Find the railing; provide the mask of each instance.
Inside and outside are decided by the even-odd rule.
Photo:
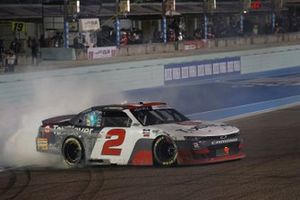
[[[300,42],[300,31],[295,33],[291,33],[268,35],[263,35],[242,37],[228,38],[223,38],[204,40],[196,40],[177,42],[171,42],[166,44],[160,43],[153,43],[130,45],[124,46],[117,49],[114,47],[104,47],[89,49],[75,49],[69,48],[68,51],[62,49],[64,48],[42,48],[42,59],[53,60],[65,60],[68,58],[69,60],[78,59],[76,60],[98,59],[117,56],[135,56],[151,54],[157,54],[177,52],[181,52],[202,49],[205,53],[205,50],[212,49],[225,49],[231,51],[240,48],[249,48],[254,45],[263,47],[267,47],[270,45],[291,44],[295,44]]]
[[[139,45],[130,45],[120,48],[117,52],[117,56],[127,56],[148,54],[155,53],[163,53],[179,51],[186,51],[200,49],[226,48],[237,48],[242,47],[244,48],[253,45],[272,45],[297,42],[300,42],[300,32],[296,32],[294,33],[290,33],[269,35],[247,36],[243,37],[225,38],[221,38],[205,40],[195,40],[179,42],[178,44],[174,42],[165,44],[156,43],[152,43]]]

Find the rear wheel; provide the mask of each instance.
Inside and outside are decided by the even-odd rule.
[[[66,139],[63,145],[62,151],[64,160],[66,164],[70,167],[80,167],[84,165],[84,150],[83,146],[79,140],[75,138],[71,137]]]
[[[160,137],[156,140],[155,141],[153,146],[153,150],[154,164],[162,166],[171,166],[176,164],[178,152],[177,147],[174,141],[167,137],[164,136]]]

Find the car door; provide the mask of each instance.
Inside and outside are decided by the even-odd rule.
[[[103,129],[101,130],[91,155],[91,159],[102,160],[110,163],[117,164],[127,164],[134,147],[135,142],[138,140],[138,134],[136,134],[137,128],[132,126],[132,119],[124,112],[120,110],[109,110],[107,111],[103,111],[103,119],[102,123]]]

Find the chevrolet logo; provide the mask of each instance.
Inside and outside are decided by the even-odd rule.
[[[225,136],[221,136],[220,139],[223,140],[227,139],[227,135],[223,135]]]

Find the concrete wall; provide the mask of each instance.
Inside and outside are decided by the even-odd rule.
[[[164,85],[164,67],[169,64],[191,62],[197,61],[218,59],[228,57],[239,56],[241,59],[241,74],[245,74],[280,69],[284,69],[292,67],[300,66],[300,62],[299,58],[300,52],[300,45],[269,48],[230,52],[191,56],[142,61],[136,61],[124,63],[110,64],[95,66],[89,66],[78,68],[63,69],[57,70],[26,73],[14,74],[2,74],[0,77],[0,111],[2,106],[10,106],[12,102],[17,102],[34,94],[34,87],[39,84],[44,80],[48,80],[57,87],[67,82],[73,85],[75,90],[80,83],[87,83],[92,86],[104,86],[107,88],[115,88],[121,91],[126,90],[139,89],[152,87],[156,87]],[[47,90],[46,85],[44,90]]]
[[[75,49],[71,48],[41,48],[41,55],[43,60],[76,60]]]
[[[242,61],[242,73],[245,74],[249,73],[266,71],[298,66],[300,66],[300,61],[299,57],[300,53],[300,46],[293,46],[295,47],[285,48],[281,48],[273,49],[273,51],[258,52],[254,54],[250,55],[245,55],[241,57]]]

